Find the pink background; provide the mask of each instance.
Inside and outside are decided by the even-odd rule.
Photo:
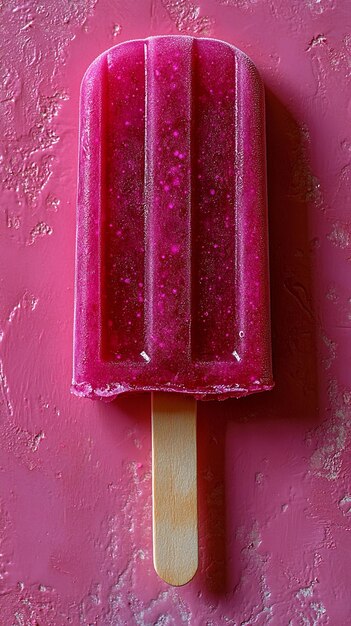
[[[0,626],[122,625],[277,626],[348,626],[351,621],[351,486],[350,482],[351,364],[351,225],[349,200],[351,155],[350,118],[350,4],[348,0],[198,0],[65,0],[44,2],[9,0],[0,4],[1,79],[0,84],[1,171],[0,428]],[[159,580],[153,570],[151,534],[150,397],[127,397],[107,405],[73,397],[68,393],[71,379],[76,167],[79,86],[85,67],[104,49],[127,39],[171,32],[220,37],[245,50],[256,63],[266,84],[274,367],[277,389],[253,398],[199,404],[199,474],[200,570],[191,584],[175,590]]]

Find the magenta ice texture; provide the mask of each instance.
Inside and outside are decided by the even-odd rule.
[[[201,399],[236,397],[272,388],[269,301],[265,150],[264,91],[258,72],[247,56],[233,46],[221,41],[180,36],[163,36],[123,43],[105,52],[93,62],[84,76],[81,93],[78,201],[73,392],[82,396],[111,398],[125,392],[158,390],[187,393]]]

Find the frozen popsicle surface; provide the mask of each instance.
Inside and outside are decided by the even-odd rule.
[[[123,43],[105,52],[92,63],[83,79],[81,95],[78,200],[73,392],[81,396],[112,398],[123,392],[158,390],[187,393],[199,398],[236,397],[272,388],[269,304],[265,162],[264,97],[262,84],[254,65],[241,51],[221,41],[180,36],[165,36]]]

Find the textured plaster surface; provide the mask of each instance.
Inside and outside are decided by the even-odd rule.
[[[197,626],[348,626],[351,622],[351,501],[350,458],[351,384],[351,229],[350,206],[351,146],[350,125],[350,3],[346,0],[123,0],[33,1],[0,1],[0,165],[1,169],[0,272],[0,626],[121,626],[166,626],[187,624]],[[271,262],[272,323],[276,390],[253,398],[199,404],[199,479],[200,571],[192,582],[181,589],[172,589],[158,579],[152,567],[151,522],[150,412],[149,396],[127,397],[106,406],[69,395],[71,377],[76,168],[79,85],[86,66],[107,47],[127,39],[167,33],[185,33],[223,38],[243,49],[256,62],[266,86]]]

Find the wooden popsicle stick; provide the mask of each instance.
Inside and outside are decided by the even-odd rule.
[[[183,585],[191,580],[196,572],[198,565],[197,495],[196,417],[196,400],[181,394],[161,393],[152,393],[152,448],[153,502],[153,544],[154,566],[157,573],[165,582],[175,586]]]

